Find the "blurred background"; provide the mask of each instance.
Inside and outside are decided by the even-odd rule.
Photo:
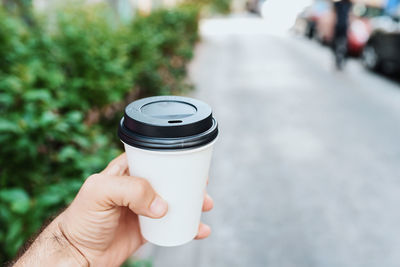
[[[126,104],[140,97],[163,94],[181,94],[199,98],[211,104],[222,133],[216,146],[208,190],[215,200],[215,209],[202,217],[214,230],[210,238],[174,248],[164,248],[146,244],[125,266],[275,266],[279,267],[340,266],[399,266],[400,262],[400,144],[400,0],[352,1],[346,32],[344,68],[338,69],[335,63],[335,29],[338,22],[335,7],[341,1],[315,0],[204,0],[198,1],[150,0],[66,1],[24,0],[16,1],[2,0],[0,12],[0,262],[5,263],[14,257],[21,246],[45,222],[71,201],[86,177],[102,168],[123,150],[116,135],[116,126]]]

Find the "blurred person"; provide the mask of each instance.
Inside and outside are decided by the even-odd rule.
[[[122,154],[111,162],[101,173],[90,176],[85,182],[70,206],[50,223],[34,241],[29,248],[13,266],[18,267],[27,266],[31,267],[60,266],[119,266],[139,248],[146,242],[140,232],[138,221],[138,214],[152,218],[161,218],[167,213],[168,205],[154,190],[146,180],[129,176],[126,154]],[[199,231],[196,239],[206,238],[210,233],[210,227],[204,224],[200,224]],[[203,205],[203,211],[210,211],[213,206],[213,200],[206,194]]]
[[[347,52],[347,43],[348,45],[347,34],[349,25],[349,21],[350,11],[352,7],[352,3],[351,0],[334,0],[333,3],[336,17],[336,21],[334,31],[334,36],[332,44],[335,57],[335,62],[337,69],[342,70],[344,66],[346,60]]]

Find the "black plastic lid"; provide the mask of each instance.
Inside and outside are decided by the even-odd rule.
[[[120,122],[118,133],[121,140],[125,143],[129,145],[146,149],[183,149],[201,146],[211,142],[218,136],[218,126],[216,121],[213,117],[211,107],[205,103],[195,99],[177,96],[157,96],[141,99],[133,102],[126,107],[124,116]]]

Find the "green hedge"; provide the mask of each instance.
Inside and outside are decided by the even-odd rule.
[[[139,89],[146,90],[149,94],[160,93],[166,94],[177,93],[188,88],[184,81],[186,74],[186,65],[193,55],[193,46],[197,39],[198,18],[199,14],[198,9],[191,5],[184,5],[180,7],[180,12],[167,11],[162,9],[154,11],[151,16],[145,17],[139,17],[132,26],[130,35],[136,37],[129,40],[129,47],[130,63],[135,66],[134,77],[135,83]]]
[[[185,81],[187,64],[193,54],[193,47],[197,39],[198,7],[183,5],[175,8],[158,10],[146,17],[137,17],[131,24],[122,26],[115,23],[111,14],[103,7],[69,8],[49,18],[36,17],[34,25],[28,26],[19,18],[11,15],[0,9],[0,237],[0,264],[13,258],[22,244],[40,228],[41,224],[70,202],[86,177],[102,169],[108,161],[119,153],[121,149],[116,133],[116,121],[122,113],[121,109],[127,94],[147,95],[179,93],[189,87]],[[111,105],[114,109],[111,115],[103,116]]]
[[[231,12],[232,0],[186,0],[187,2],[203,6],[202,11],[206,16],[210,16],[222,14],[227,14]]]

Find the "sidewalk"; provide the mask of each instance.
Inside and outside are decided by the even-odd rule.
[[[252,19],[233,18],[224,20],[210,20],[202,23],[203,41],[199,46],[190,72],[197,87],[196,96],[212,105],[220,125],[221,134],[215,152],[208,192],[215,198],[215,210],[202,218],[212,226],[212,236],[204,241],[196,241],[178,248],[153,247],[154,266],[229,267],[257,266],[288,267],[357,267],[398,266],[400,259],[400,211],[398,207],[400,198],[400,85],[365,71],[357,62],[350,62],[345,73],[336,73],[333,68],[329,51],[307,41],[290,37],[267,36],[263,31],[262,22]],[[245,27],[253,27],[250,34],[244,34]]]

